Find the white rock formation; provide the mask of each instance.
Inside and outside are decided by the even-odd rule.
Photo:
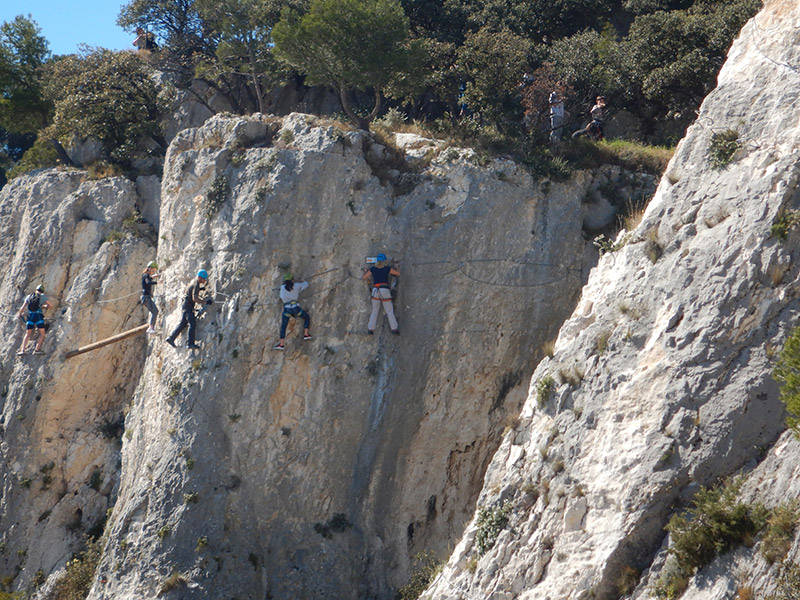
[[[43,598],[87,529],[100,525],[112,504],[103,557],[90,598],[155,598],[173,571],[185,576],[180,597],[339,598],[389,597],[406,581],[413,556],[422,549],[444,554],[470,518],[487,464],[509,422],[519,411],[535,361],[574,306],[596,254],[583,238],[582,227],[604,211],[594,192],[602,182],[627,178],[616,169],[577,174],[569,183],[536,182],[508,159],[473,165],[470,150],[438,152],[439,142],[412,137],[400,140],[421,171],[410,171],[392,150],[357,132],[343,132],[310,116],[295,114],[283,119],[214,117],[201,127],[177,133],[170,147],[159,192],[152,177],[84,181],[84,172],[50,170],[18,179],[0,193],[5,269],[0,282],[2,306],[17,308],[27,289],[42,281],[55,302],[47,358],[13,358],[21,327],[10,319],[4,321],[2,474],[0,568],[19,591],[44,578]],[[177,323],[184,286],[200,266],[209,270],[216,303],[198,326],[203,350],[193,355],[142,336],[64,361],[61,352],[140,324],[146,315],[137,304],[141,268],[152,258],[156,241],[163,280],[158,289],[167,331]],[[384,251],[402,273],[396,305],[403,335],[390,336],[386,327],[367,337],[368,289],[360,279],[365,257]],[[312,283],[300,300],[311,312],[314,340],[303,343],[294,324],[284,353],[273,352],[280,314],[276,289],[286,268]],[[137,207],[147,224],[136,222]]]
[[[88,361],[63,361],[62,352],[139,324],[142,317],[138,303],[138,283],[143,263],[155,257],[152,228],[130,217],[138,199],[133,182],[120,178],[85,182],[85,172],[53,170],[13,180],[0,193],[0,256],[3,266],[0,282],[2,313],[2,351],[0,355],[0,433],[0,477],[3,485],[0,500],[0,572],[20,590],[28,586],[39,569],[46,575],[58,569],[81,545],[85,531],[103,523],[112,490],[118,480],[119,438],[122,434],[123,409],[135,389],[144,359],[142,339],[98,351]],[[46,356],[16,356],[24,330],[15,316],[24,296],[42,283],[51,308],[46,313],[50,326],[45,344]]]
[[[649,569],[633,597],[649,598],[664,562],[665,525],[677,507],[683,506],[699,488],[756,463],[784,430],[783,411],[771,374],[778,351],[797,318],[795,253],[800,245],[800,236],[794,231],[783,244],[770,230],[786,210],[799,208],[797,150],[800,140],[800,6],[790,0],[768,0],[762,12],[745,26],[697,120],[680,145],[641,223],[621,250],[605,255],[592,273],[572,316],[561,328],[553,357],[542,360],[535,371],[519,427],[506,435],[487,472],[478,507],[497,510],[509,501],[509,521],[490,550],[479,557],[475,536],[488,531],[474,520],[425,599],[565,599],[619,597],[618,581],[624,568]],[[684,597],[707,600],[733,597],[743,578],[759,593],[773,591],[776,571],[744,549],[698,573]],[[800,492],[793,478],[798,443],[784,437],[775,454],[753,473],[749,495],[773,505]],[[737,129],[742,145],[729,167],[711,168],[708,156],[712,133]]]

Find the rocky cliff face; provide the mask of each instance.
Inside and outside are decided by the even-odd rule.
[[[796,2],[773,0],[745,27],[719,77],[719,85],[704,102],[697,122],[688,130],[638,229],[618,239],[625,247],[604,257],[592,272],[575,311],[560,331],[553,355],[537,365],[519,426],[505,436],[488,470],[475,519],[425,598],[557,599],[621,597],[621,575],[644,571],[632,597],[650,598],[666,567],[666,521],[702,487],[743,469],[747,472],[771,450],[743,488],[743,497],[773,505],[796,496],[797,442],[784,433],[783,410],[771,374],[779,349],[797,318],[796,296],[798,233],[792,232],[784,243],[770,229],[786,212],[799,207],[797,146],[800,139],[799,12]],[[758,594],[774,592],[777,568],[766,563],[753,547],[722,558],[696,574],[683,598],[732,598],[740,586]],[[712,134],[737,130],[741,146],[728,166],[711,167]],[[788,556],[797,558],[797,545]]]
[[[213,118],[201,128],[180,133],[170,147],[162,185],[160,263],[165,265],[167,329],[175,325],[182,288],[198,267],[209,269],[216,304],[200,327],[203,350],[195,354],[153,344],[126,425],[120,492],[110,524],[105,568],[120,565],[113,579],[94,597],[150,598],[173,569],[188,574],[187,597],[223,596],[348,598],[387,597],[401,581],[410,555],[423,548],[441,551],[453,532],[462,528],[509,414],[518,411],[535,355],[528,353],[551,337],[579,289],[585,254],[581,231],[581,200],[590,182],[552,186],[547,195],[513,164],[504,161],[485,168],[438,159],[400,195],[374,175],[389,162],[385,150],[357,133],[344,133],[299,114],[282,120]],[[396,305],[403,335],[391,337],[386,326],[366,336],[367,290],[360,278],[364,257],[385,250],[402,274]],[[286,268],[312,284],[300,299],[311,313],[314,341],[303,342],[296,327],[283,354],[273,351],[280,315],[276,289]]]
[[[2,382],[2,434],[0,470],[2,480],[0,569],[7,587],[29,585],[40,569],[46,575],[58,568],[82,542],[84,531],[102,526],[111,492],[118,478],[119,438],[122,432],[123,409],[135,389],[145,356],[143,339],[96,352],[89,361],[63,361],[61,352],[122,330],[141,321],[137,290],[130,285],[138,279],[142,263],[155,255],[153,228],[131,217],[135,203],[143,203],[132,182],[124,180],[85,181],[85,173],[75,171],[51,171],[17,179],[0,193],[0,255],[4,269],[0,281],[3,311],[0,374]],[[24,329],[14,317],[26,294],[42,283],[49,301],[47,356],[16,356]],[[125,237],[123,230],[137,233],[121,241],[109,241]]]
[[[42,281],[53,303],[45,357],[13,357],[22,329],[10,318],[4,321],[1,541],[5,587],[23,590],[44,580],[43,598],[87,530],[105,530],[103,554],[90,598],[154,598],[174,584],[181,598],[388,598],[407,580],[411,558],[422,549],[444,555],[470,518],[488,462],[521,407],[535,362],[574,306],[596,255],[583,239],[582,228],[595,226],[608,206],[596,190],[629,177],[617,169],[577,174],[569,183],[535,182],[512,161],[479,159],[470,150],[439,149],[436,142],[400,135],[414,169],[362,132],[344,132],[304,114],[277,119],[258,115],[244,119],[214,117],[201,127],[178,132],[170,146],[159,195],[151,178],[86,181],[83,171],[47,171],[19,179],[1,191],[2,255],[8,267],[0,277],[1,304],[17,308],[27,290]],[[211,273],[209,292],[216,301],[199,323],[200,351],[191,353],[142,336],[66,360],[62,352],[144,323],[145,309],[137,306],[140,269],[156,254],[163,271],[159,292],[165,331],[177,325],[183,289],[200,266]],[[360,279],[365,257],[384,251],[402,274],[395,303],[403,335],[391,337],[385,324],[367,337],[368,289]],[[280,312],[276,290],[286,269],[311,282],[300,301],[311,312],[314,340],[303,342],[297,324],[291,327],[285,353],[275,352]]]

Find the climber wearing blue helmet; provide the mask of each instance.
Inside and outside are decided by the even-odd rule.
[[[381,253],[376,256],[376,265],[369,268],[362,274],[362,280],[372,279],[371,299],[372,309],[368,325],[368,333],[373,335],[377,322],[378,314],[382,305],[389,322],[392,333],[396,335],[400,334],[397,321],[394,314],[391,291],[389,283],[390,276],[399,277],[400,273],[392,267],[385,265],[386,255]]]
[[[208,279],[208,274],[206,270],[200,269],[197,273],[196,279],[192,281],[186,289],[182,309],[182,317],[180,323],[172,333],[165,341],[170,345],[175,347],[175,340],[180,333],[188,326],[188,335],[187,348],[194,349],[200,348],[195,342],[196,316],[194,310],[196,304],[213,304],[212,298],[202,299],[200,296],[200,292],[205,289],[205,284]]]

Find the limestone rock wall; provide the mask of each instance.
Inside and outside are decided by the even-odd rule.
[[[144,358],[142,338],[96,352],[89,361],[63,361],[63,352],[142,323],[143,315],[138,303],[138,281],[143,264],[155,256],[152,228],[129,218],[138,199],[133,182],[120,178],[89,182],[82,171],[53,171],[18,178],[0,191],[0,304],[3,308],[0,367],[0,478],[3,487],[0,496],[0,570],[5,588],[26,589],[38,576],[57,572],[80,546],[86,530],[101,528],[118,480],[123,411],[135,388]],[[41,283],[52,307],[45,313],[50,326],[45,343],[46,356],[15,356],[25,330],[15,316],[26,295]]]
[[[563,599],[620,597],[619,580],[625,568],[644,572],[633,598],[650,598],[663,567],[667,541],[664,528],[671,514],[685,506],[699,487],[757,464],[767,447],[773,449],[746,485],[746,496],[771,503],[798,496],[794,478],[797,444],[784,435],[783,410],[771,372],[789,329],[797,324],[798,232],[782,242],[770,229],[789,210],[800,208],[798,145],[800,139],[799,6],[787,0],[768,0],[762,12],[744,28],[699,116],[680,145],[642,221],[619,251],[605,255],[591,274],[576,310],[560,330],[553,357],[544,358],[535,370],[519,426],[507,434],[488,469],[478,504],[484,515],[509,518],[492,547],[486,550],[489,527],[475,518],[426,598]],[[741,550],[695,575],[684,598],[732,598],[741,584],[751,582],[757,593],[774,591],[777,565],[771,568],[751,550]],[[712,134],[729,129],[739,131],[741,146],[728,166],[713,168],[709,161]]]
[[[388,150],[357,132],[343,132],[303,114],[281,120],[259,116],[246,119],[216,118],[176,136],[168,154],[162,184],[158,259],[165,279],[166,331],[179,320],[181,292],[199,267],[208,269],[215,304],[198,326],[203,350],[193,353],[153,342],[126,423],[119,496],[109,523],[109,541],[101,568],[110,581],[94,586],[91,598],[153,598],[172,572],[181,572],[187,581],[181,597],[387,598],[406,581],[411,556],[424,549],[442,554],[469,517],[486,466],[510,417],[519,410],[535,359],[573,305],[592,259],[581,233],[592,176],[582,173],[569,183],[534,184],[522,169],[502,159],[480,167],[469,160],[470,151],[441,152],[421,173],[398,173]],[[368,288],[360,279],[365,257],[384,251],[401,274],[396,305],[402,335],[391,336],[386,325],[367,337]],[[300,300],[312,315],[313,341],[302,342],[299,323],[288,336],[286,352],[275,352],[280,312],[276,291],[286,268],[312,283]],[[422,156],[436,144],[417,139],[407,151]]]

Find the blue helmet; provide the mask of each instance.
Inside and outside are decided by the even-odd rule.
[[[197,274],[197,276],[203,279],[208,279],[208,274],[206,270],[202,269],[200,269]]]
[[[387,258],[385,254],[383,253],[381,253],[377,255],[376,259],[380,262],[386,261]]]

